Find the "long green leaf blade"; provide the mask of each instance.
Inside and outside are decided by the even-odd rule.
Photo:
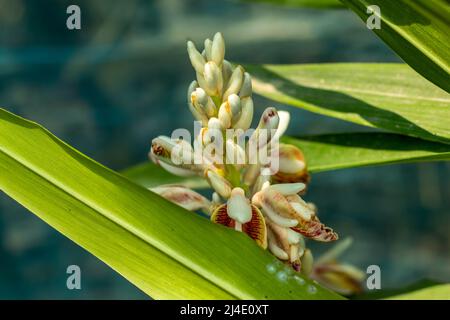
[[[407,293],[402,294],[400,295],[392,296],[386,299],[393,300],[450,300],[450,284],[441,284],[430,287],[421,289]]]
[[[333,299],[341,297],[308,281],[302,285],[293,276],[279,277],[280,273],[287,272],[287,267],[280,266],[276,274],[269,273],[266,267],[277,261],[274,257],[260,248],[246,235],[212,223],[171,203],[88,158],[55,137],[40,126],[0,109],[0,188],[55,228],[100,258],[148,294],[155,298],[194,298],[287,299]],[[307,287],[311,285],[318,287],[315,294],[308,293]]]
[[[352,10],[366,23],[368,18],[367,7],[376,4],[381,10],[381,28],[372,30],[396,52],[401,58],[418,72],[428,79],[450,93],[450,6],[448,2],[443,0],[348,0],[340,0]]]
[[[375,165],[381,165],[422,161],[429,161],[450,160],[450,145],[432,142],[400,135],[387,133],[344,133],[342,134],[330,134],[297,138],[286,137],[282,142],[293,144],[303,150],[308,163],[308,167],[311,172],[318,172],[339,169]]]
[[[267,3],[278,5],[282,5],[296,7],[318,8],[322,9],[333,8],[342,8],[345,6],[337,0],[243,0],[244,2]]]
[[[450,95],[422,78],[406,65],[400,64],[341,63],[337,64],[274,65],[246,66],[253,78],[254,92],[278,102],[295,106],[317,113],[356,123],[361,125],[378,128],[425,139],[450,143]]]
[[[146,293],[157,299],[200,299],[204,298],[231,299],[235,297],[216,286],[191,270],[185,267],[162,252],[103,216],[88,206],[70,196],[64,191],[41,177],[4,153],[0,150],[0,181],[1,189],[33,212],[47,223],[106,263]],[[13,180],[4,172],[9,172],[15,176]],[[157,268],[153,265],[158,261]]]

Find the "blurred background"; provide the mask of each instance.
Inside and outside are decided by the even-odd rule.
[[[244,63],[274,63],[365,62],[398,62],[397,56],[352,13],[346,10],[314,10],[232,1],[192,0],[39,0],[0,0],[0,105],[8,110],[40,123],[66,142],[98,161],[114,169],[119,170],[145,160],[151,138],[161,134],[168,134],[180,127],[192,128],[192,118],[186,106],[185,96],[188,84],[195,77],[185,50],[185,41],[192,38],[198,45],[217,31],[223,32],[227,43],[227,59]],[[422,163],[414,164],[351,169],[315,174],[306,200],[316,202],[324,220],[344,237],[352,236],[355,242],[343,258],[365,270],[368,265],[378,264],[382,272],[382,288],[400,287],[424,278],[450,282],[450,163]],[[138,299],[146,296],[99,260],[64,237],[5,195],[0,192],[0,299],[48,299],[52,298],[89,299]],[[275,105],[292,112],[293,120],[288,131],[289,136],[329,132],[360,131],[369,129],[286,106]],[[66,267],[72,264],[80,265],[82,273],[82,289],[69,291],[66,287]],[[71,31],[66,28],[66,8],[71,4],[80,5],[82,17],[82,29]],[[257,115],[271,102],[256,96]],[[314,246],[316,255],[329,247],[325,244]]]

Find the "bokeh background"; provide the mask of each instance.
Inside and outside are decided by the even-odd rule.
[[[185,41],[190,38],[199,44],[216,31],[224,32],[227,43],[227,57],[234,61],[246,63],[396,62],[400,59],[348,10],[313,10],[231,1],[193,0],[38,0],[0,0],[0,105],[13,112],[41,123],[59,137],[101,163],[118,170],[145,160],[151,138],[181,127],[192,128],[192,119],[186,106],[185,93],[189,83],[194,76],[185,51]],[[351,169],[315,174],[307,199],[318,204],[321,216],[343,236],[352,236],[355,242],[343,259],[364,269],[372,263],[382,267],[382,288],[400,287],[425,277],[450,282],[450,238],[449,234],[450,192],[450,163],[422,163],[414,164]],[[64,237],[9,198],[0,191],[0,299],[39,299],[61,298],[78,299],[138,299],[146,296],[99,260]],[[369,129],[286,106],[276,105],[281,109],[290,109],[293,119],[288,134],[293,135],[365,130]],[[71,4],[79,4],[82,12],[82,30],[72,31],[66,29],[66,7]],[[80,265],[82,272],[82,290],[69,291],[66,287],[66,267],[71,264]],[[271,103],[263,98],[256,98],[257,114]],[[314,247],[317,254],[327,248],[327,244]]]

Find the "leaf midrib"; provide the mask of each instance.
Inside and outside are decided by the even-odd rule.
[[[237,299],[239,298],[235,294],[230,292],[219,283],[213,282],[202,274],[198,272],[185,263],[176,258],[178,255],[171,255],[164,251],[157,245],[153,244],[146,239],[146,237],[142,237],[139,232],[135,232],[132,227],[126,227],[129,223],[122,224],[112,218],[106,214],[102,214],[102,210],[97,209],[96,206],[91,205],[89,200],[83,200],[84,197],[77,196],[77,192],[73,193],[54,182],[53,179],[49,178],[44,174],[43,174],[32,165],[30,166],[27,161],[25,161],[18,156],[9,153],[1,147],[0,152],[4,154],[7,157],[18,163],[26,169],[30,171],[40,177],[51,185],[60,190],[64,193],[82,203],[87,207],[91,209],[121,228],[125,229],[127,231],[132,235],[151,246],[156,250],[168,256],[175,261],[179,263],[188,269],[195,274],[221,289],[231,296]],[[110,172],[116,173],[112,171]]]

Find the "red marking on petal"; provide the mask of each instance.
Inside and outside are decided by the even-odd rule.
[[[307,172],[306,170],[302,171],[303,172],[292,174],[284,173],[279,171],[274,175],[272,177],[272,182],[275,183],[299,183],[297,182],[305,183],[306,185],[311,181],[310,176]],[[306,188],[305,190],[300,193],[305,193]]]
[[[256,241],[258,245],[265,249],[267,246],[267,233],[265,221],[263,216],[259,210],[256,206],[252,205],[252,218],[249,222],[242,225],[242,231],[248,235],[254,240]],[[235,228],[235,221],[228,216],[227,211],[227,206],[228,205],[224,204],[217,207],[211,216],[211,221],[231,228]]]
[[[318,241],[325,242],[329,242],[334,241],[338,239],[338,234],[334,232],[331,228],[327,227],[322,223],[315,217],[313,220],[303,223],[305,224],[290,228],[294,231],[299,233],[308,238]]]

